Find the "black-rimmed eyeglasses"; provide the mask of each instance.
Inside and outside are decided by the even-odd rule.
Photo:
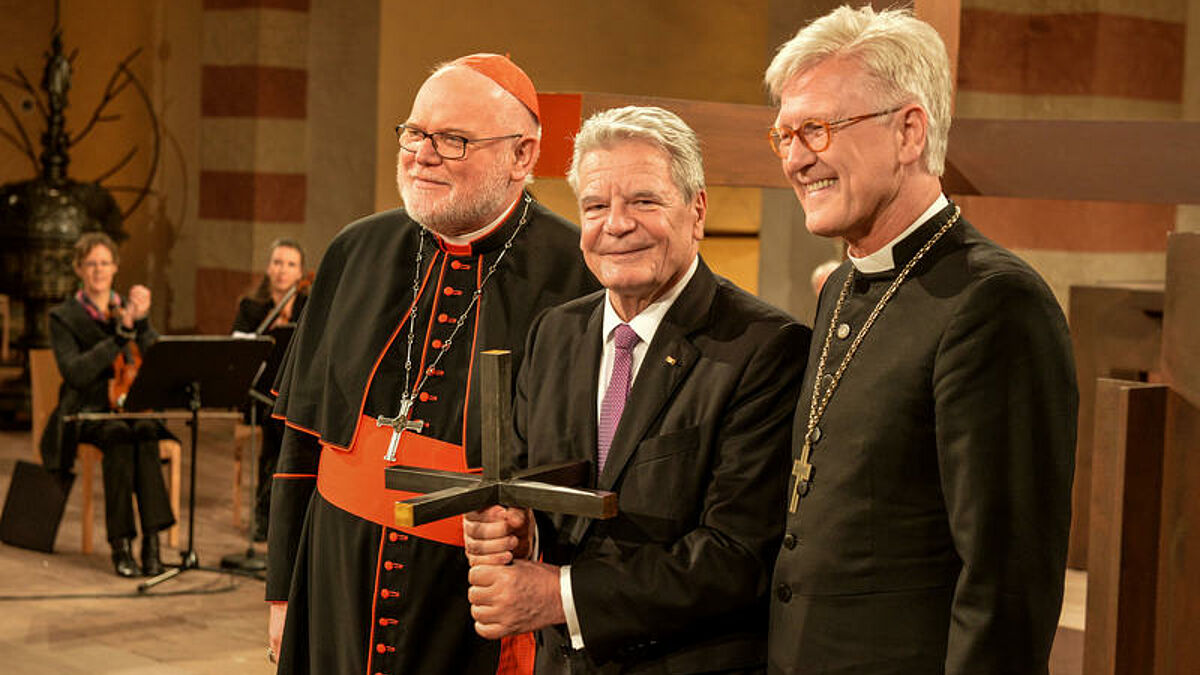
[[[443,159],[452,160],[464,159],[469,144],[509,139],[520,138],[524,135],[519,133],[499,136],[472,139],[460,135],[441,132],[429,132],[404,124],[398,124],[395,128],[400,147],[405,151],[416,153],[419,149],[421,143],[427,138],[431,141],[435,152]]]

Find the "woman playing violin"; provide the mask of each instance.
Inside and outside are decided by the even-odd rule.
[[[240,300],[233,328],[234,334],[260,334],[278,326],[297,322],[308,296],[302,291],[306,286],[304,271],[304,253],[299,243],[293,239],[281,238],[271,243],[266,273],[254,292]],[[262,445],[258,460],[258,479],[255,504],[254,541],[266,541],[272,478],[280,451],[283,433],[283,422],[269,417],[269,411],[260,406],[258,417],[262,424]],[[276,343],[274,350],[284,350],[288,345]],[[268,382],[258,388],[263,391],[272,384]]]
[[[160,422],[153,420],[111,420],[82,422],[79,426],[61,423],[63,415],[111,410],[110,381],[122,374],[114,372],[114,363],[130,364],[159,336],[147,318],[151,303],[150,289],[135,284],[124,299],[112,289],[119,262],[116,244],[104,233],[86,233],[74,246],[74,269],[81,281],[81,289],[49,313],[53,351],[63,379],[58,408],[53,413],[42,443],[42,454],[48,470],[69,472],[74,463],[76,442],[89,442],[101,448],[107,536],[116,573],[121,576],[154,575],[163,572],[157,533],[175,523],[160,465],[158,440],[173,437]],[[134,496],[142,534],[140,570],[132,555],[132,540],[136,536]]]
[[[307,297],[300,293],[288,293],[304,279],[304,252],[297,241],[287,238],[279,238],[271,243],[267,271],[253,293],[241,297],[233,327],[235,333],[260,333],[280,325],[295,323]],[[262,322],[275,311],[281,300],[285,302],[268,326],[261,326]]]

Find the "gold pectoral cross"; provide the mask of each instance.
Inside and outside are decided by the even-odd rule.
[[[403,431],[413,431],[418,433],[424,428],[424,422],[420,420],[409,420],[413,399],[405,396],[401,401],[400,411],[396,416],[392,417],[377,416],[376,423],[377,427],[388,426],[392,427],[392,433],[384,459],[387,463],[396,461],[396,457],[399,439]]]
[[[807,494],[810,487],[814,467],[808,461],[811,445],[806,439],[799,459],[794,460],[791,476],[795,479],[789,503],[789,512],[794,514],[798,511],[799,500]]]

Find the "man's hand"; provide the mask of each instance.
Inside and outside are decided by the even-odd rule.
[[[497,639],[507,636],[527,632],[566,621],[560,594],[560,567],[518,559],[512,565],[500,566],[485,565],[472,567],[468,575],[469,585],[468,596],[477,634],[487,639]]]
[[[497,506],[465,514],[463,519],[464,537],[464,550],[471,566],[486,565],[505,565],[516,560],[529,559],[532,546],[532,512],[527,509]]]
[[[287,608],[287,602],[271,602],[270,607],[268,633],[268,654],[272,657],[271,662],[276,662],[279,651],[286,618]]]
[[[122,316],[122,322],[126,328],[132,328],[135,321],[146,317],[151,305],[151,291],[145,286],[140,284],[132,286],[126,299],[126,306]]]

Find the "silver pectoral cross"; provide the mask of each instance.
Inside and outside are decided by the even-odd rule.
[[[811,445],[807,439],[803,446],[800,458],[794,461],[791,475],[795,480],[789,504],[789,513],[796,513],[798,508],[800,498],[806,495],[810,487],[813,470],[813,466],[808,461]]]
[[[385,462],[395,462],[396,458],[399,439],[403,431],[413,431],[418,433],[424,428],[424,422],[420,420],[410,420],[409,417],[413,401],[412,397],[404,396],[401,401],[400,409],[397,415],[392,417],[377,416],[376,423],[377,427],[388,426],[392,427],[392,434],[384,458]]]

